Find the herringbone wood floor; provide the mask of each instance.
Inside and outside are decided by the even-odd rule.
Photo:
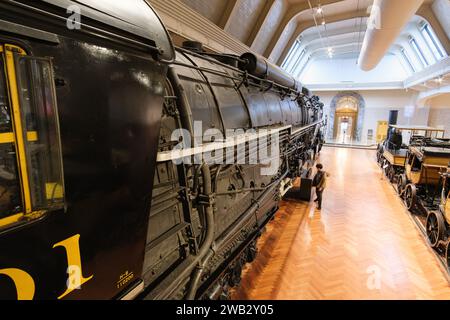
[[[450,286],[444,269],[416,227],[388,182],[381,178],[381,172],[376,164],[374,151],[331,148],[324,148],[320,160],[331,175],[325,192],[323,209],[321,213],[314,209],[314,205],[295,201],[284,201],[276,217],[259,241],[259,255],[254,263],[246,267],[241,286],[233,294],[234,299],[390,299],[450,299]]]

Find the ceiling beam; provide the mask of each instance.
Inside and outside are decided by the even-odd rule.
[[[339,43],[345,40],[347,42],[355,42],[359,40],[359,42],[362,42],[361,35],[363,38],[363,33],[361,32],[350,32],[348,33],[336,34],[332,36],[328,36],[329,44],[330,42],[331,46],[335,43]],[[318,44],[322,44],[323,43],[321,39],[320,38],[316,36],[313,40],[306,39],[306,37],[302,37],[302,43],[307,45],[305,47],[309,48],[314,47]],[[328,42],[325,43],[328,45]]]
[[[235,11],[241,4],[242,0],[228,0],[227,4],[219,22],[218,26],[225,30],[228,28],[231,18],[233,15]]]
[[[357,46],[362,44],[362,40],[361,42],[355,41],[350,41],[352,42],[348,42],[336,43],[333,45],[332,46],[334,50],[337,50],[341,48],[346,48],[351,47],[356,48]],[[327,51],[329,47],[321,45],[316,45],[314,46],[308,47],[306,50],[306,52],[310,54],[314,54],[323,50],[323,51]],[[358,50],[352,50],[355,52],[360,51]]]
[[[283,62],[289,51],[292,46],[297,38],[305,31],[312,28],[316,28],[315,21],[312,19],[301,23],[297,25],[297,27],[277,61],[279,65]],[[369,16],[366,9],[362,10],[345,13],[329,16],[327,18],[327,24],[331,24],[335,22],[354,19],[355,18],[364,18]]]
[[[304,2],[289,5],[287,12],[283,18],[276,31],[272,37],[263,55],[267,58],[269,57],[276,46],[283,32],[291,20],[295,19],[299,15],[303,12],[310,10],[310,7],[308,1],[302,1]],[[336,3],[342,0],[322,0],[321,3],[322,8],[324,8],[328,5]]]
[[[343,46],[335,50],[333,54],[333,59],[341,57],[339,56],[354,54],[357,58],[359,54],[359,51],[354,50],[355,44],[352,45],[354,46]],[[313,51],[315,52],[311,54],[311,58],[329,58],[328,53],[326,50],[321,50],[320,49]],[[398,56],[396,52],[389,51],[386,55]],[[351,47],[347,50],[346,49],[347,47]]]
[[[253,44],[259,33],[261,32],[263,24],[265,23],[273,6],[275,2],[275,0],[266,0],[263,9],[250,33],[248,38],[245,42],[246,46],[252,47]]]
[[[335,29],[333,25],[328,25],[328,29],[329,28],[327,33],[328,37],[337,37],[348,34],[354,34],[354,35],[358,34],[365,33],[366,29],[361,27],[360,25],[356,26],[341,28],[336,28]],[[308,33],[308,35],[302,35],[302,41],[305,43],[309,43],[320,40],[320,37],[319,40],[316,32],[312,33]]]

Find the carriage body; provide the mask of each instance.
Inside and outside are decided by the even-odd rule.
[[[441,173],[446,169],[450,159],[450,149],[446,148],[428,147],[421,148],[419,147],[410,147],[407,158],[405,169],[407,179],[413,184],[416,185],[438,186],[441,180]]]
[[[377,159],[379,164],[383,169],[385,174],[391,182],[397,182],[398,187],[400,192],[404,189],[406,180],[404,175],[407,162],[409,148],[415,146],[448,146],[448,140],[444,138],[445,134],[445,130],[426,126],[409,126],[389,125],[389,131],[388,138],[379,145],[377,153]]]
[[[450,241],[449,237],[450,225],[450,162],[445,172],[440,174],[442,183],[442,190],[439,208],[440,209],[431,211],[428,214],[426,224],[426,231],[429,242],[432,247],[438,250],[444,250],[445,258],[448,267],[450,264]]]
[[[447,170],[447,173],[444,174],[443,177],[444,178],[443,185],[444,186],[442,192],[440,210],[442,213],[448,225],[449,223],[450,225],[450,166]]]

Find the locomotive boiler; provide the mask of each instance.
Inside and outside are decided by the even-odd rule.
[[[182,48],[174,48],[168,33],[152,8],[143,0],[120,1],[111,6],[107,0],[48,0],[36,1],[9,0],[0,2],[0,184],[1,188],[0,203],[0,299],[216,299],[228,297],[230,288],[239,284],[243,266],[254,259],[257,252],[256,242],[265,226],[277,212],[279,203],[296,178],[305,175],[323,143],[323,104],[294,78],[264,59],[251,53],[240,56],[204,52],[200,44],[191,42]]]

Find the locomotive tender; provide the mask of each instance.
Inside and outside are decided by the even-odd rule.
[[[0,299],[126,299],[138,297],[149,299],[215,299],[228,297],[229,288],[238,284],[243,265],[253,260],[256,254],[256,240],[277,210],[280,199],[295,179],[303,174],[323,142],[323,105],[294,79],[279,68],[252,54],[239,56],[205,53],[199,45],[174,49],[168,32],[152,8],[143,0],[114,1],[96,0],[6,0],[0,2],[0,195]],[[259,161],[265,153],[269,161]]]

